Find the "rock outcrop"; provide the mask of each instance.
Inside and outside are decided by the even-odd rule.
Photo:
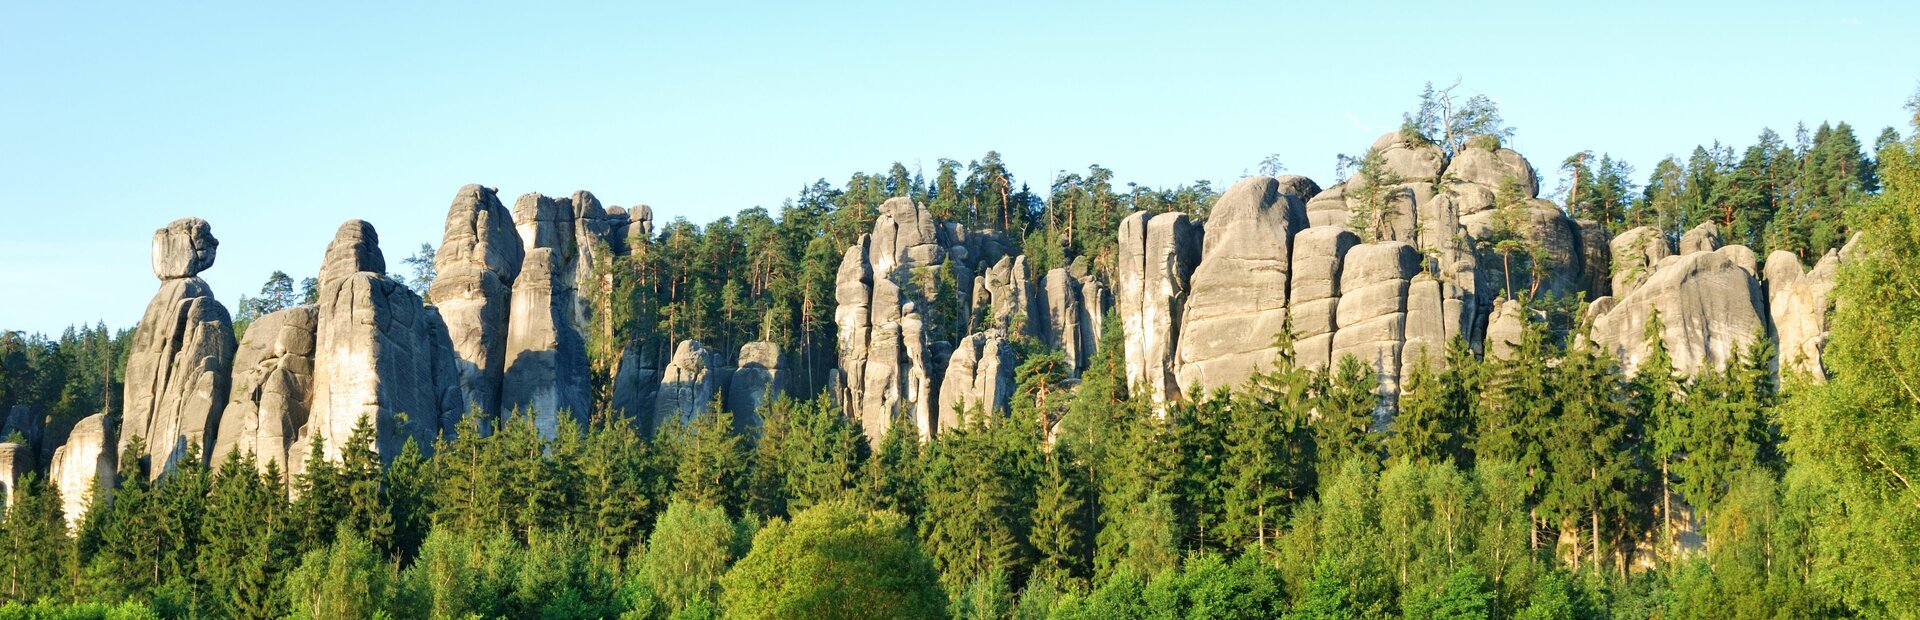
[[[784,392],[786,379],[781,360],[781,352],[777,344],[771,342],[755,341],[742,345],[737,364],[726,392],[728,409],[734,414],[734,427],[742,431],[759,427],[761,422],[760,409]]]
[[[1353,356],[1373,370],[1381,381],[1383,395],[1397,394],[1397,382],[1401,367],[1401,347],[1404,342],[1409,287],[1413,278],[1420,273],[1420,256],[1413,247],[1403,242],[1388,241],[1354,246],[1343,259],[1339,287],[1341,292],[1335,314],[1336,329],[1332,342],[1331,358],[1336,366],[1343,357]]]
[[[341,459],[342,449],[356,424],[365,419],[375,429],[374,447],[384,461],[393,458],[410,438],[426,451],[444,428],[452,429],[458,418],[461,399],[451,342],[446,327],[436,309],[426,305],[410,288],[386,275],[386,264],[374,226],[357,219],[342,224],[326,251],[318,279],[314,356],[314,387],[308,424],[290,447],[287,462],[299,471],[316,433],[328,459]]]
[[[295,463],[288,459],[288,450],[310,418],[309,404],[314,385],[314,358],[318,315],[316,306],[296,306],[260,316],[254,320],[238,350],[233,367],[231,397],[225,407],[210,456],[213,463],[220,463],[230,453],[253,454],[259,467],[265,468],[270,461],[279,463],[279,471],[288,472]]]
[[[1821,258],[1810,271],[1803,268],[1798,258],[1790,252],[1776,251],[1768,256],[1765,268],[1765,282],[1769,299],[1768,308],[1777,339],[1779,367],[1781,372],[1798,371],[1816,380],[1824,380],[1826,373],[1821,359],[1830,327],[1829,315],[1834,303],[1832,294],[1844,252],[1830,251]]]
[[[1668,238],[1657,229],[1643,226],[1627,230],[1612,239],[1610,243],[1611,262],[1610,293],[1616,297],[1623,297],[1646,280],[1663,260],[1674,253]]]
[[[33,449],[27,444],[10,442],[0,442],[0,495],[4,496],[4,508],[11,508],[18,485],[24,478],[32,474],[34,467]]]
[[[116,433],[105,412],[82,418],[71,430],[65,444],[55,450],[48,471],[48,479],[60,492],[66,519],[70,530],[78,528],[90,506],[106,501],[110,495],[96,495],[96,493],[110,493],[117,482]]]
[[[461,187],[449,208],[445,224],[443,241],[435,256],[436,275],[429,296],[444,318],[457,362],[461,415],[474,412],[488,419],[499,415],[506,358],[507,336],[514,283],[525,260],[525,249],[513,223],[513,214],[499,200],[492,189],[473,184]]]
[[[1679,254],[1685,255],[1697,252],[1713,252],[1723,247],[1718,227],[1710,221],[1699,224],[1682,235],[1679,245]]]
[[[1291,267],[1290,298],[1288,308],[1295,337],[1296,363],[1307,368],[1328,368],[1332,361],[1333,336],[1337,326],[1336,319],[1343,259],[1350,250],[1359,244],[1358,235],[1340,226],[1314,226],[1300,233],[1294,239]]]
[[[1122,220],[1119,228],[1116,276],[1118,290],[1116,301],[1125,336],[1126,377],[1130,388],[1158,402],[1181,398],[1177,375],[1178,327],[1183,323],[1183,310],[1189,291],[1189,279],[1199,261],[1203,232],[1184,213],[1164,213],[1149,218],[1146,212],[1136,212]]]
[[[150,302],[134,334],[126,365],[122,437],[118,450],[126,452],[133,437],[143,438],[146,451],[123,457],[148,459],[150,475],[157,478],[187,453],[190,444],[197,445],[204,463],[211,434],[216,431],[228,396],[230,370],[236,346],[230,316],[197,273],[212,265],[217,245],[206,222],[195,218],[177,220],[156,231],[153,240],[153,272],[162,279],[161,289]]]
[[[570,415],[577,422],[586,422],[592,404],[586,339],[581,326],[584,313],[579,294],[581,242],[576,233],[575,209],[572,199],[555,200],[539,194],[525,194],[516,201],[513,217],[525,248],[522,264],[513,284],[506,341],[502,399],[503,413],[511,411],[533,416],[535,425],[546,436],[551,436],[561,415]]]
[[[954,428],[964,423],[969,412],[987,412],[1005,408],[1013,389],[1013,352],[1002,331],[996,329],[970,335],[956,345],[941,384],[939,402],[942,408],[936,425],[938,429]]]
[[[1728,255],[1739,252],[1697,251],[1661,260],[1650,276],[1623,296],[1606,300],[1605,311],[1593,320],[1593,340],[1613,353],[1628,370],[1637,367],[1650,350],[1646,335],[1648,322],[1658,315],[1662,340],[1678,371],[1686,375],[1700,369],[1720,366],[1755,339],[1769,335],[1766,301],[1758,280]]]
[[[656,432],[672,423],[690,423],[698,416],[708,411],[724,384],[721,361],[718,354],[709,350],[696,340],[684,340],[679,343],[671,360],[662,370],[662,379],[654,400],[653,428]]]
[[[1212,209],[1198,263],[1190,277],[1191,291],[1185,302],[1179,332],[1176,377],[1180,391],[1237,386],[1255,373],[1266,370],[1277,357],[1276,338],[1287,324],[1292,237],[1304,225],[1306,204],[1319,190],[1309,179],[1293,176],[1279,178],[1258,176],[1241,180],[1220,197]]]

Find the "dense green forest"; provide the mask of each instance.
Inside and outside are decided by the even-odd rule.
[[[69,533],[56,491],[28,477],[0,524],[0,618],[190,617],[435,618],[1789,618],[1920,617],[1920,391],[1920,139],[1887,128],[1868,147],[1845,122],[1783,137],[1767,129],[1745,150],[1715,143],[1657,163],[1646,176],[1606,154],[1578,153],[1563,160],[1563,208],[1618,229],[1652,224],[1672,236],[1708,220],[1760,253],[1783,249],[1810,259],[1862,235],[1841,275],[1824,384],[1776,374],[1764,339],[1721,369],[1680,377],[1658,352],[1629,378],[1614,359],[1560,328],[1568,316],[1532,323],[1512,356],[1480,358],[1456,340],[1437,371],[1415,364],[1389,428],[1374,428],[1376,378],[1352,358],[1323,373],[1283,362],[1239,387],[1156,407],[1125,389],[1118,320],[1107,320],[1101,351],[1077,380],[1058,353],[1021,341],[1011,415],[983,417],[923,445],[904,422],[875,444],[819,390],[835,364],[834,269],[888,196],[912,196],[940,218],[1016,238],[1036,271],[1075,263],[1110,264],[1117,222],[1131,211],[1184,211],[1203,218],[1217,192],[1205,181],[1172,188],[1116,187],[1110,169],[1060,174],[1041,190],[1014,179],[996,152],[966,164],[941,159],[930,179],[899,164],[834,185],[816,181],[775,212],[757,208],[700,227],[681,218],[662,225],[648,249],[604,267],[622,272],[605,336],[663,349],[690,337],[727,351],[756,338],[780,343],[797,363],[792,394],[767,406],[759,432],[740,436],[721,409],[654,433],[608,412],[545,440],[524,417],[506,419],[489,435],[471,418],[457,441],[409,448],[383,468],[364,424],[340,463],[314,458],[291,483],[237,454],[209,469],[183,465],[154,483],[130,461],[112,498]],[[96,326],[50,336],[0,334],[0,411],[21,404],[46,414],[54,435],[83,415],[116,409],[129,333]],[[241,305],[236,323],[301,301],[292,277],[280,274]],[[596,365],[619,352],[601,341]]]

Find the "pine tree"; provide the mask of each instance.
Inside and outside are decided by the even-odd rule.
[[[384,553],[392,554],[394,550],[394,536],[396,528],[393,508],[383,484],[384,478],[380,457],[374,447],[375,431],[369,419],[363,416],[356,423],[342,449],[341,478],[345,499],[342,523],[365,538]]]
[[[1372,369],[1353,356],[1345,356],[1339,362],[1316,402],[1319,417],[1314,421],[1319,477],[1326,480],[1344,462],[1355,457],[1378,459],[1378,437],[1371,432],[1378,404],[1378,380]]]
[[[1551,431],[1544,435],[1551,477],[1542,494],[1547,516],[1575,532],[1585,529],[1589,544],[1583,553],[1575,553],[1577,567],[1582,556],[1594,571],[1603,571],[1607,548],[1613,549],[1618,572],[1625,577],[1627,552],[1642,524],[1636,499],[1646,477],[1636,437],[1638,425],[1626,401],[1626,388],[1611,360],[1588,345],[1576,345],[1564,355],[1554,376],[1556,400],[1560,402],[1560,413]]]
[[[1672,529],[1673,515],[1673,463],[1683,452],[1684,425],[1686,421],[1683,403],[1685,396],[1675,374],[1672,358],[1665,349],[1662,321],[1656,310],[1650,314],[1644,337],[1648,345],[1648,351],[1638,368],[1632,383],[1633,405],[1645,427],[1646,444],[1651,458],[1657,466],[1655,478],[1660,496],[1659,515],[1663,555],[1671,550],[1675,541]]]
[[[916,521],[925,504],[922,486],[922,449],[913,425],[898,418],[883,437],[872,459],[868,460],[861,475],[860,494],[866,504],[876,509],[893,511]]]
[[[1034,579],[1069,580],[1083,580],[1091,577],[1092,558],[1089,532],[1085,530],[1087,503],[1083,498],[1086,492],[1085,483],[1077,475],[1079,470],[1071,464],[1073,456],[1069,447],[1057,445],[1045,455],[1046,462],[1045,475],[1041,478],[1033,514],[1031,539],[1036,557]]]
[[[73,547],[68,537],[59,490],[31,473],[20,478],[13,490],[13,505],[6,509],[4,521],[0,521],[0,540],[5,540],[7,553],[0,555],[0,580],[5,584],[0,591],[7,599],[19,601],[58,598],[65,593]]]
[[[732,432],[732,414],[726,411],[717,398],[708,411],[697,416],[690,425],[668,433],[665,441],[674,445],[672,450],[675,466],[672,501],[725,508],[729,514],[740,514],[745,506],[745,492],[748,475],[747,447],[742,438]]]
[[[1310,373],[1294,365],[1290,322],[1276,341],[1277,359],[1272,369],[1253,375],[1225,405],[1227,416],[1224,457],[1220,470],[1224,481],[1221,533],[1229,548],[1265,548],[1278,531],[1286,508],[1306,495],[1311,486],[1315,456],[1313,429],[1308,411],[1312,403],[1313,382]]]
[[[244,457],[232,451],[214,474],[205,517],[201,524],[204,543],[198,558],[198,576],[206,584],[208,609],[214,615],[235,618],[278,618],[285,613],[280,585],[290,554],[285,553],[291,533],[287,528],[288,506],[284,487],[278,480],[276,467],[272,479],[260,473],[251,454]]]

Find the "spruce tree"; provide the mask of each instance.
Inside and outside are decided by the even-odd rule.
[[[206,585],[208,612],[223,617],[257,619],[275,618],[285,614],[280,582],[293,556],[285,552],[291,540],[286,520],[289,512],[284,487],[278,481],[276,467],[270,479],[260,473],[251,454],[244,456],[232,451],[215,472],[202,526],[204,544],[198,558],[198,576]]]
[[[28,601],[58,598],[66,593],[72,559],[73,547],[68,536],[58,489],[30,473],[21,478],[14,488],[13,505],[6,509],[5,519],[0,522],[0,540],[5,540],[7,552],[0,555],[0,579],[4,579],[4,593],[7,600]]]
[[[1358,359],[1350,355],[1342,358],[1326,381],[1315,404],[1319,415],[1314,423],[1318,462],[1317,470],[1321,479],[1329,478],[1348,459],[1359,457],[1378,460],[1378,437],[1372,432],[1378,401],[1379,380],[1372,369]]]

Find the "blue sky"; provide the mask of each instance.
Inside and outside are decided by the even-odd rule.
[[[147,265],[150,232],[179,216],[205,217],[222,243],[217,264],[203,275],[231,310],[275,269],[311,276],[339,222],[358,217],[375,223],[392,266],[424,242],[438,243],[446,207],[461,184],[483,182],[508,196],[589,189],[610,205],[651,204],[659,215],[703,222],[756,205],[775,207],[816,178],[833,182],[898,161],[930,170],[940,156],[965,161],[997,148],[1019,178],[1043,188],[1056,172],[1101,164],[1126,181],[1162,186],[1202,179],[1229,182],[1276,153],[1292,172],[1331,182],[1336,153],[1357,152],[1397,123],[1426,81],[1464,80],[1463,90],[1493,96],[1518,132],[1513,145],[1544,170],[1578,149],[1612,152],[1646,173],[1660,157],[1716,140],[1744,145],[1768,125],[1790,137],[1796,121],[1847,120],[1870,142],[1884,125],[1907,129],[1902,105],[1920,78],[1920,3],[1630,3],[1030,3],[634,3],[530,9],[475,3],[38,3],[10,0],[0,13],[0,329],[54,332],[77,321],[131,327],[158,286]]]

